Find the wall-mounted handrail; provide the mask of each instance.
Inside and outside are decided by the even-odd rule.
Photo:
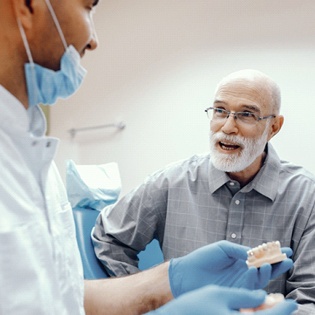
[[[107,128],[113,127],[118,129],[123,130],[126,126],[126,125],[122,120],[121,122],[108,124],[101,125],[88,127],[76,128],[69,129],[68,131],[70,134],[72,138],[74,138],[78,132],[88,131],[93,130]]]

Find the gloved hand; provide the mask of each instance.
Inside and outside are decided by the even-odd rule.
[[[259,268],[251,267],[249,269],[246,263],[247,255],[247,251],[251,248],[225,241],[219,241],[219,242],[208,245],[196,250],[185,256],[171,260],[169,268],[169,280],[173,296],[177,297],[182,294],[199,288],[209,284],[218,285],[229,287],[235,287],[251,289],[261,289],[265,287],[271,279],[275,278],[291,268],[293,265],[292,259],[287,259],[275,265],[265,264]],[[292,255],[292,250],[286,247],[283,251],[288,255]]]
[[[251,291],[244,289],[230,288],[214,286],[207,286],[202,288],[185,294],[154,311],[148,313],[145,315],[217,315],[228,315],[245,314],[238,311],[241,308],[254,308],[260,306],[264,301],[266,294],[264,291]],[[291,300],[287,300],[270,309],[262,311],[258,311],[250,314],[265,315],[288,315],[298,308],[295,302]]]

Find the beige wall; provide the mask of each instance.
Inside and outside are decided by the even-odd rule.
[[[216,83],[225,75],[233,71],[245,68],[255,68],[268,74],[276,80],[282,89],[282,112],[286,118],[283,129],[273,142],[282,158],[305,166],[315,174],[314,156],[315,106],[315,1],[310,0],[107,0],[101,0],[95,15],[95,22],[100,43],[98,50],[87,54],[82,63],[88,70],[88,75],[80,91],[69,100],[59,102],[51,111],[51,135],[61,138],[60,150],[55,160],[63,176],[65,171],[64,161],[69,158],[80,164],[99,164],[115,161],[119,164],[123,186],[123,194],[141,182],[146,175],[168,163],[208,150],[208,121],[203,110],[210,105]],[[111,128],[79,133],[72,140],[67,130],[72,129],[122,121],[126,122],[126,128],[120,132]]]

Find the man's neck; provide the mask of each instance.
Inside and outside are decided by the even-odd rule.
[[[13,7],[13,1],[0,1],[0,12],[6,12],[6,14],[0,14],[0,42],[4,49],[0,49],[0,83],[4,88],[18,99],[26,109],[28,106],[28,100],[25,76],[24,70],[24,66],[26,55],[24,46],[21,37],[21,35],[18,29]]]
[[[27,110],[28,107],[28,99],[25,79],[24,70],[24,65],[17,67],[3,65],[2,69],[0,69],[0,83],[4,88],[18,99]],[[6,60],[1,58],[0,56],[0,60]]]
[[[228,173],[229,177],[234,180],[235,180],[240,183],[241,187],[245,187],[248,183],[252,181],[261,168],[265,160],[266,156],[266,152],[263,152],[251,165],[244,170],[239,172],[232,173]]]

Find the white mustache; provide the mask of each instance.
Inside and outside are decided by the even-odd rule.
[[[240,146],[241,147],[243,148],[244,147],[247,145],[248,141],[246,138],[239,136],[227,135],[222,132],[212,133],[211,131],[210,135],[213,141],[218,142],[225,142]]]

